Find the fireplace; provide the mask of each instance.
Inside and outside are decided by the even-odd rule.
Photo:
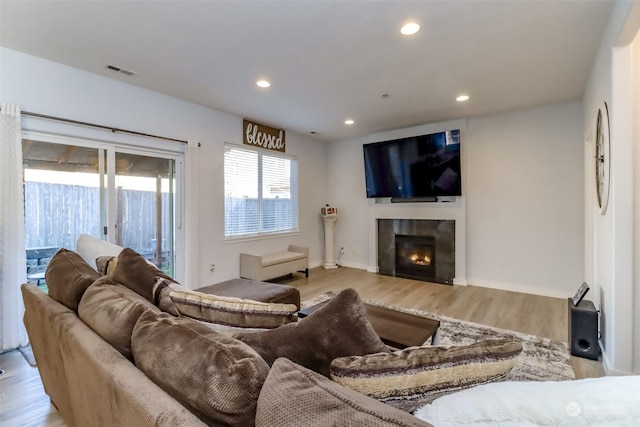
[[[445,284],[453,284],[455,276],[455,220],[390,219],[378,219],[377,252],[379,274],[413,279]]]
[[[426,236],[395,235],[395,276],[400,277],[422,280],[435,280],[435,275],[436,256],[435,249],[435,238]]]

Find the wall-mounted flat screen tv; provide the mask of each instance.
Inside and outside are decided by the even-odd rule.
[[[363,145],[366,188],[366,198],[385,198],[389,197],[401,199],[426,198],[441,196],[461,196],[460,130],[452,130],[437,133]]]

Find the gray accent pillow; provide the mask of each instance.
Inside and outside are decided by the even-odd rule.
[[[364,305],[355,289],[347,289],[342,291],[322,307],[310,315],[295,323],[290,323],[271,330],[249,333],[238,333],[233,336],[246,343],[255,349],[270,366],[278,357],[285,357],[325,376],[329,376],[329,367],[332,360],[338,357],[353,355],[362,355],[381,352],[388,352],[388,348],[380,339],[369,322]]]
[[[296,314],[298,307],[293,304],[269,303],[247,299],[209,294],[183,289],[185,290],[175,290],[170,293],[171,300],[180,314],[197,320],[231,327],[272,329],[298,320]]]
[[[336,358],[331,364],[331,379],[344,386],[408,412],[412,412],[435,398],[457,391],[504,378],[515,365],[523,348],[521,343],[513,340],[487,340],[468,345],[454,346],[435,346],[413,347],[387,354],[377,354]]]
[[[356,426],[379,427],[397,426],[410,427],[422,427],[430,425],[406,413],[337,384],[322,376],[284,358],[275,361],[260,393],[257,406],[256,427],[294,426],[316,427],[335,426]]]
[[[159,313],[147,310],[139,319],[134,328],[132,338],[132,347],[136,366],[152,380],[206,423],[210,425],[241,426],[250,426],[254,424],[258,396],[269,371],[269,367],[257,353],[244,343],[219,333],[205,325],[186,318],[177,318],[165,313]]]
[[[95,263],[97,268],[97,271],[102,275],[107,275],[109,270],[109,266],[111,265],[111,262],[117,260],[117,256],[111,256],[107,255],[105,256],[100,256],[95,259]]]
[[[133,361],[131,346],[131,337],[133,329],[140,315],[147,309],[158,310],[157,308],[133,291],[111,281],[104,275],[88,288],[79,304],[78,312],[80,319],[129,360]]]
[[[73,251],[61,247],[52,258],[47,267],[45,274],[45,278],[49,291],[49,295],[55,300],[76,312],[78,311],[78,305],[86,289],[96,280],[100,277],[99,273],[92,268],[80,255]]]

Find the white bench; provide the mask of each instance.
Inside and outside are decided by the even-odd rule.
[[[240,254],[240,277],[258,281],[264,281],[296,272],[304,272],[306,277],[308,277],[308,248],[293,245],[289,245],[288,251],[273,253],[262,255]]]

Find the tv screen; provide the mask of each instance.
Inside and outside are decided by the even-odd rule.
[[[443,132],[388,141],[368,144],[363,145],[366,188],[367,198],[384,198],[388,197],[404,199],[419,198],[427,198],[441,196],[457,196],[461,194],[460,139],[460,130],[453,130]]]

